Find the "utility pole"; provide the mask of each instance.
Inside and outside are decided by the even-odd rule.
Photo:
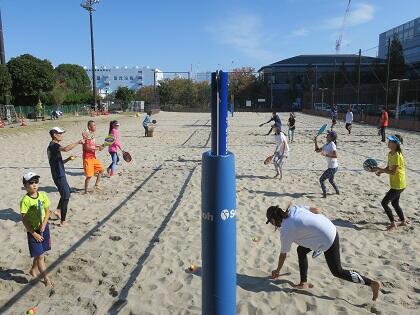
[[[324,107],[324,91],[328,90],[328,88],[319,88],[320,91],[321,89],[321,96],[322,94],[321,103],[321,111]]]
[[[334,106],[335,102],[335,97],[336,81],[336,56],[334,59],[334,64],[333,81],[332,98],[332,102],[331,106]]]
[[[93,28],[93,19],[92,12],[96,10],[95,9],[94,5],[99,3],[100,0],[87,0],[83,3],[81,3],[81,7],[85,9],[89,12],[90,22],[90,29],[91,47],[91,51],[92,73],[92,89],[95,112],[97,110],[96,93],[96,86],[95,65],[94,45]]]
[[[400,88],[401,82],[405,82],[410,81],[407,79],[392,79],[391,82],[397,82],[397,100],[396,109],[395,118],[398,119],[399,117],[399,112],[400,94]]]
[[[360,90],[361,72],[361,49],[359,49],[358,67],[358,77],[357,94],[357,104],[359,108],[360,106]]]
[[[5,59],[4,40],[3,35],[3,31],[1,15],[1,9],[0,11],[0,60],[2,65],[6,65]],[[4,105],[8,105],[9,103],[9,97],[8,95],[4,95]]]
[[[389,91],[389,87],[390,65],[390,56],[391,44],[391,40],[392,39],[388,38],[388,47],[387,64],[387,69],[386,86],[386,93],[385,108],[388,109],[388,101]]]

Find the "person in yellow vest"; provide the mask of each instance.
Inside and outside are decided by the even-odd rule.
[[[388,162],[385,168],[374,167],[373,171],[379,176],[383,173],[389,174],[390,180],[390,189],[386,194],[381,203],[391,223],[386,230],[390,231],[400,226],[405,226],[410,223],[405,218],[402,210],[399,204],[400,196],[406,187],[405,166],[404,158],[402,153],[401,146],[403,143],[403,138],[399,135],[392,135],[387,137],[388,141],[388,148],[391,150],[388,154]],[[395,223],[393,214],[389,205],[390,201],[400,220],[398,224]]]

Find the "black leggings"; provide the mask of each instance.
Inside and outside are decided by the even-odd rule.
[[[53,180],[56,185],[60,195],[60,199],[56,209],[60,209],[61,217],[61,221],[65,221],[66,219],[66,215],[69,201],[70,197],[70,188],[68,182],[67,183],[66,177],[60,177]]]
[[[143,126],[145,130],[145,135],[143,136],[147,137],[148,135],[148,126]]]
[[[381,141],[384,142],[386,141],[385,138],[386,135],[385,132],[386,127],[382,126],[380,128],[380,132],[382,139]]]
[[[399,190],[395,189],[390,189],[386,194],[381,203],[391,223],[395,222],[394,221],[394,216],[393,216],[391,208],[389,207],[389,203],[390,201],[392,205],[401,221],[405,220],[403,212],[399,204],[400,195],[405,190],[403,189]]]
[[[358,283],[370,286],[372,281],[370,279],[360,275],[358,272],[346,270],[342,268],[341,263],[340,254],[339,237],[337,233],[334,241],[330,248],[326,251],[324,253],[326,261],[331,272],[334,276],[350,282]],[[307,282],[307,277],[308,265],[307,254],[312,250],[302,246],[298,246],[297,249],[299,265],[301,282]]]

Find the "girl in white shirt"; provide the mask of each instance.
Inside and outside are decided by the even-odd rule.
[[[380,287],[380,282],[365,277],[355,271],[343,269],[341,265],[340,252],[339,237],[335,226],[328,218],[321,214],[319,208],[299,205],[293,205],[284,211],[278,206],[272,206],[268,208],[266,214],[267,220],[266,224],[270,223],[280,230],[281,247],[277,269],[272,271],[272,279],[278,278],[287,255],[291,248],[292,242],[298,245],[297,250],[300,273],[300,283],[293,286],[300,289],[307,289],[313,286],[307,282],[307,276],[308,266],[307,255],[310,251],[314,251],[313,259],[323,252],[328,266],[331,272],[334,276],[347,281],[370,286],[373,294],[372,300],[376,300],[378,296]]]
[[[282,169],[283,165],[287,159],[289,154],[289,146],[286,135],[278,128],[276,128],[275,131],[275,136],[276,148],[274,153],[272,156],[273,163],[276,171],[276,175],[273,177],[275,178],[279,176],[280,181],[282,178]]]
[[[315,151],[326,157],[328,167],[326,171],[322,174],[319,180],[323,194],[323,198],[326,198],[326,187],[324,183],[327,178],[333,187],[336,193],[339,194],[339,190],[337,185],[334,180],[334,177],[338,169],[338,162],[337,157],[336,146],[335,142],[337,138],[337,133],[334,131],[329,131],[326,137],[327,143],[320,148],[318,145],[316,136],[314,139],[315,147]]]
[[[345,121],[345,127],[348,131],[349,134],[351,134],[352,125],[353,119],[353,115],[352,110],[353,109],[349,108],[347,114],[346,112]]]

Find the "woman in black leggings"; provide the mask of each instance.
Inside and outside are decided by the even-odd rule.
[[[389,174],[390,180],[390,189],[386,194],[381,203],[382,206],[391,223],[386,230],[390,231],[393,230],[399,226],[405,226],[409,224],[409,222],[405,217],[399,203],[401,193],[406,189],[405,164],[404,157],[402,153],[401,145],[403,144],[403,138],[399,135],[392,135],[387,137],[389,141],[387,147],[391,150],[388,154],[388,162],[385,168],[374,167],[373,170],[379,177],[382,173]],[[391,208],[389,206],[390,202],[401,221],[397,224],[395,221]]]
[[[267,224],[270,223],[280,229],[281,249],[279,257],[277,269],[272,271],[272,278],[278,278],[287,255],[291,248],[292,243],[298,244],[297,249],[300,273],[300,283],[293,286],[302,289],[307,289],[311,287],[307,280],[308,263],[307,259],[307,255],[310,251],[314,251],[312,257],[315,258],[323,252],[329,268],[331,272],[334,276],[350,282],[362,284],[370,287],[373,294],[372,300],[376,300],[379,294],[380,282],[366,277],[356,271],[343,269],[341,265],[340,253],[339,236],[333,223],[327,218],[321,214],[319,208],[295,205],[284,211],[278,206],[271,206],[266,210]]]

